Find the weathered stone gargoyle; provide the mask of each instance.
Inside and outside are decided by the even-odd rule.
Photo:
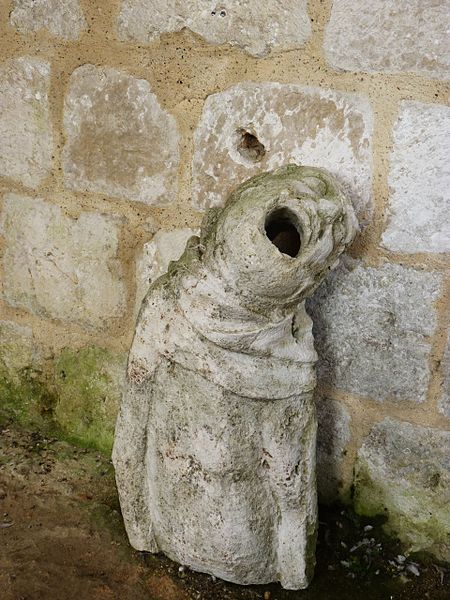
[[[152,285],[142,305],[128,362],[128,384],[117,423],[113,459],[123,516],[131,544],[138,550],[163,553],[188,567],[240,584],[260,584],[278,580],[287,589],[306,588],[314,569],[317,516],[315,469],[316,422],[313,399],[316,355],[313,344],[312,323],[305,311],[304,300],[316,289],[354,236],[358,225],[351,205],[327,171],[291,165],[246,181],[231,195],[223,209],[211,209],[205,218],[200,239],[191,237],[183,257]]]

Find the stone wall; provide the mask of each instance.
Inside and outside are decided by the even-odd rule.
[[[229,0],[3,0],[0,4],[0,354],[0,395],[3,412],[47,428],[50,424],[79,442],[110,450],[126,357],[138,307],[146,288],[182,250],[190,232],[197,230],[206,207],[219,205],[227,191],[254,174],[290,162],[325,167],[335,174],[353,199],[362,230],[349,255],[307,305],[315,321],[320,381],[317,401],[319,418],[318,479],[322,501],[345,500],[365,514],[387,513],[389,529],[399,534],[410,549],[427,549],[450,560],[450,429],[447,262],[450,245],[449,199],[450,110],[446,105],[449,89],[448,3],[444,0],[385,1],[301,0],[233,2]]]

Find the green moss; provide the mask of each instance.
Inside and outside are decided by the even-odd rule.
[[[125,370],[125,360],[123,356],[112,353],[106,349],[95,347],[91,347],[76,351],[69,349],[64,350],[56,363],[55,370],[55,377],[58,401],[55,407],[55,419],[62,428],[68,438],[89,447],[93,447],[110,454],[113,442],[115,422],[120,402],[122,387],[122,380]]]
[[[0,370],[0,418],[4,421],[8,419],[12,419],[23,425],[42,428],[47,430],[54,429],[53,412],[56,402],[56,397],[43,373],[30,368],[24,368],[12,375],[5,370]]]
[[[24,426],[35,428],[53,437],[57,437],[85,447],[92,447],[109,454],[112,447],[115,422],[121,395],[121,384],[125,371],[125,357],[97,347],[88,347],[77,352],[66,348],[54,362],[37,357],[31,330],[11,322],[0,322],[0,422],[14,421]]]
[[[421,550],[428,552],[443,561],[450,562],[450,509],[447,502],[442,503],[439,497],[435,497],[429,490],[413,486],[403,487],[400,483],[394,487],[388,482],[378,482],[372,479],[366,469],[360,467],[355,482],[355,489],[354,508],[359,515],[371,517],[383,515],[387,518],[383,528],[388,535],[398,537],[408,550],[414,552]]]
[[[384,503],[384,495],[383,490],[374,485],[370,477],[362,471],[359,471],[355,485],[354,507],[357,514],[364,516],[371,517],[384,513],[387,509]]]

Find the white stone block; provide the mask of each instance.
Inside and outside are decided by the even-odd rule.
[[[402,72],[411,72],[433,78],[449,78],[450,70],[450,45],[448,41],[448,30],[450,22],[448,1],[442,0],[410,0],[406,1],[392,0],[334,0],[330,20],[325,32],[324,47],[327,61],[334,68],[351,71],[397,73]]]
[[[63,155],[63,163],[66,186],[74,190],[94,192],[150,204],[162,204],[176,201],[177,173],[179,157],[179,136],[175,119],[162,109],[148,82],[110,68],[99,68],[92,65],[85,65],[75,70],[71,77],[68,93],[65,102],[64,123],[67,139]]]
[[[90,328],[99,328],[122,316],[126,305],[126,295],[121,264],[117,256],[119,243],[120,219],[94,213],[84,213],[76,220],[65,215],[61,208],[42,200],[11,194],[5,197],[0,223],[0,232],[4,237],[6,246],[3,258],[4,279],[3,286],[3,298],[12,306],[28,310],[37,315],[73,323]]]
[[[302,46],[311,34],[311,27],[306,0],[284,0],[282,3],[276,0],[248,0],[241,2],[226,0],[219,2],[212,0],[124,0],[118,22],[119,39],[149,43],[164,33],[178,31],[187,28],[203,37],[208,43],[221,44],[227,43],[238,46],[255,56],[263,56],[269,53],[272,48],[276,50],[288,50]]]
[[[0,66],[0,176],[8,177],[30,187],[38,186],[51,170],[52,163],[53,139],[48,97],[50,82],[50,64],[32,57],[21,57],[8,60]]]
[[[27,33],[37,31],[41,29],[46,29],[51,32],[54,36],[69,40],[77,40],[82,30],[86,28],[86,24],[80,4],[78,0],[13,0],[13,9],[10,15],[10,24],[22,33]]]
[[[394,144],[390,159],[390,172],[389,176],[390,198],[388,212],[388,225],[382,237],[382,245],[390,250],[408,253],[423,252],[445,252],[450,250],[450,108],[440,105],[425,104],[417,102],[403,102],[397,122],[394,129]]]
[[[314,319],[316,346],[320,356],[318,372],[319,378],[330,385],[378,400],[425,402],[430,374],[429,370],[430,338],[436,328],[436,311],[434,305],[441,293],[442,277],[439,273],[422,271],[387,263],[377,268],[364,266],[361,262],[345,258],[342,264],[320,288],[308,302],[307,309]]]
[[[151,241],[145,244],[140,255],[137,260],[136,269],[136,306],[138,311],[144,297],[152,283],[159,277],[167,272],[170,262],[178,260],[184,252],[188,239],[193,236],[199,234],[199,230],[195,230],[190,228],[183,228],[171,231],[158,231],[154,236]]]
[[[207,98],[201,119],[195,134],[195,150],[193,162],[193,202],[200,209],[220,205],[235,186],[237,181],[242,181],[262,171],[268,170],[290,163],[327,168],[338,180],[352,200],[360,220],[364,221],[371,214],[372,149],[372,112],[369,102],[363,97],[351,94],[287,84],[245,82]]]

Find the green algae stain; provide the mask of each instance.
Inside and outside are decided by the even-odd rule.
[[[80,350],[64,349],[58,358],[44,359],[37,350],[31,329],[8,321],[0,321],[0,423],[14,421],[24,426],[35,428],[51,436],[67,440],[84,447],[92,447],[109,454],[112,447],[116,417],[121,398],[122,384],[125,373],[125,355],[116,353],[97,347],[87,347]]]
[[[105,349],[96,347],[89,347],[77,351],[70,349],[66,349],[62,352],[55,365],[55,376],[57,395],[58,399],[54,411],[55,419],[69,438],[85,446],[96,448],[109,455],[113,443],[115,422],[120,403],[122,388],[122,384],[125,372],[125,360],[124,356],[113,353]]]
[[[428,553],[445,562],[450,562],[450,508],[449,504],[436,497],[427,490],[416,487],[403,488],[400,483],[395,486],[374,481],[365,468],[360,465],[355,481],[355,487],[354,508],[357,514],[368,517],[383,515],[386,519],[383,529],[387,535],[397,537],[409,552],[417,552],[421,551]]]
[[[55,396],[51,384],[42,370],[36,366],[35,346],[31,329],[9,321],[0,321],[0,417],[3,421],[11,418],[23,425],[42,427],[46,425],[51,426]]]
[[[54,428],[53,411],[56,401],[55,395],[42,373],[31,368],[25,368],[11,376],[6,370],[0,370],[0,417],[2,421],[11,418],[22,425],[27,426],[39,427],[48,431]]]

